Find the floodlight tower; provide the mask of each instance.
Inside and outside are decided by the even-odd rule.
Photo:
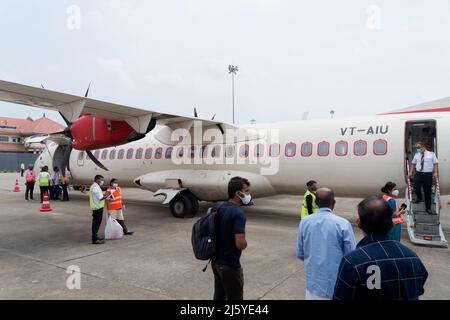
[[[235,124],[235,99],[234,95],[235,91],[234,86],[234,78],[238,71],[239,71],[239,67],[237,66],[229,65],[228,70],[232,77],[232,108],[233,124]]]

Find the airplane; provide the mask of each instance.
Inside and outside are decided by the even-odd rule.
[[[237,125],[199,118],[196,110],[193,118],[139,108],[125,106],[92,99],[4,81],[0,81],[0,101],[59,111],[68,126],[65,130],[41,139],[49,146],[37,159],[35,169],[43,166],[67,168],[72,176],[72,184],[82,186],[91,184],[96,174],[101,174],[107,179],[118,178],[123,186],[138,187],[164,196],[163,204],[169,204],[173,217],[182,218],[195,215],[199,209],[199,201],[221,201],[227,199],[227,184],[233,176],[245,176],[251,183],[253,199],[280,194],[298,195],[304,193],[306,181],[316,180],[322,185],[333,188],[339,197],[362,197],[380,193],[380,188],[388,181],[395,181],[400,189],[406,192],[410,189],[407,177],[408,167],[415,153],[414,144],[423,139],[439,157],[440,179],[439,190],[441,195],[450,193],[450,142],[447,138],[450,127],[450,97],[368,117],[361,117]]]

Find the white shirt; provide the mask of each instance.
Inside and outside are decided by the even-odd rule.
[[[438,160],[434,152],[426,151],[425,150],[424,157],[424,164],[422,169],[422,166],[421,161],[422,157],[422,153],[420,152],[416,153],[412,161],[412,164],[416,165],[416,170],[417,172],[421,172],[428,173],[433,172],[433,168],[435,164],[438,164]]]
[[[100,187],[97,183],[94,183],[91,187],[91,189],[93,197],[93,201],[96,206],[98,206],[103,197],[104,197],[103,192]]]

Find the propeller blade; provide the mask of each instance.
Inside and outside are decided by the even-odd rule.
[[[89,85],[85,94],[86,99],[87,98],[90,90],[91,84],[90,82]]]
[[[198,113],[196,108],[194,106],[194,117],[198,118]]]
[[[61,117],[62,117],[68,127],[69,125],[70,127],[71,123],[60,111],[59,113]]]
[[[90,158],[97,166],[106,171],[110,171],[93,155],[91,151],[87,150],[86,152]]]
[[[215,119],[216,115],[215,113],[211,120],[213,121]]]
[[[42,89],[45,89],[45,86],[44,88],[43,84],[41,84]]]

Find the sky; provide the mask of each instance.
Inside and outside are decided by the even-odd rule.
[[[301,120],[306,111],[309,119],[328,118],[334,109],[336,118],[371,115],[436,99],[450,96],[450,0],[416,0],[377,1],[353,0],[328,1],[248,0],[197,0],[145,1],[105,0],[85,1],[1,0],[0,5],[1,48],[0,53],[0,79],[35,86],[43,85],[49,89],[83,96],[91,81],[90,98],[168,113],[192,116],[194,106],[204,119],[217,114],[216,119],[226,122],[232,121],[231,77],[228,73],[228,65],[239,66],[235,84],[236,118],[238,123]],[[44,111],[0,102],[0,116],[40,118]],[[63,122],[57,113],[45,111],[48,117]]]

